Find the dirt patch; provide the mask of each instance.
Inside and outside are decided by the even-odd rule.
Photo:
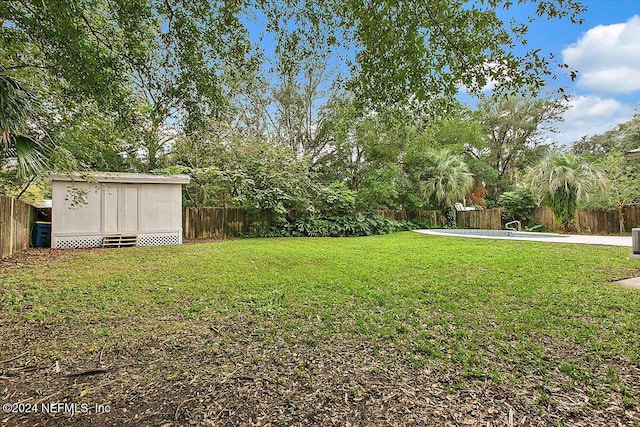
[[[0,259],[0,278],[6,277],[14,271],[36,268],[46,268],[54,263],[60,262],[66,260],[75,253],[83,251],[92,251],[101,249],[64,249],[38,248],[31,248],[14,253],[12,256]]]
[[[138,318],[135,325],[126,323],[114,328],[110,338],[100,341],[91,335],[91,329],[59,325],[22,324],[20,332],[3,330],[3,342],[8,342],[13,357],[0,362],[0,394],[2,403],[24,404],[0,415],[3,425],[81,426],[86,425],[121,426],[125,425],[284,426],[346,425],[357,426],[415,425],[452,426],[522,426],[565,425],[580,426],[603,425],[638,425],[640,421],[637,402],[635,406],[612,400],[601,406],[594,404],[587,390],[561,388],[554,379],[534,372],[515,383],[497,383],[487,378],[464,376],[446,363],[429,363],[414,367],[403,352],[390,343],[358,342],[339,336],[313,342],[296,338],[296,331],[268,330],[248,319],[230,318],[225,320],[207,319],[186,322],[180,319],[164,319],[162,333],[152,324]],[[634,372],[622,371],[636,378],[640,377],[636,367]],[[19,414],[34,407],[39,412]],[[145,330],[152,331],[146,336],[139,333]]]

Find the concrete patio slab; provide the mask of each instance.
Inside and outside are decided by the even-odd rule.
[[[625,279],[614,282],[623,286],[630,287],[638,289],[640,289],[640,277],[637,277],[633,278]]]
[[[587,235],[562,235],[560,234],[556,237],[550,237],[551,235],[547,233],[538,238],[534,235],[537,233],[526,233],[522,232],[518,234],[526,234],[526,237],[510,236],[492,236],[470,235],[463,235],[445,234],[437,231],[426,229],[421,230],[414,230],[419,233],[455,237],[475,238],[513,240],[538,241],[543,242],[562,243],[585,244],[600,245],[632,247],[632,240],[631,235],[627,236],[609,236]]]

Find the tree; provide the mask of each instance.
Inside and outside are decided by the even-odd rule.
[[[628,160],[622,152],[614,151],[608,154],[598,162],[599,167],[606,172],[607,180],[607,185],[603,189],[595,194],[585,203],[585,207],[596,209],[614,209],[618,211],[619,217],[619,227],[620,233],[624,233],[625,227],[624,207],[631,204],[640,202],[640,183],[637,178],[638,176],[638,167],[633,160]]]
[[[640,148],[640,114],[635,114],[633,118],[629,121],[618,125],[613,129],[602,134],[588,137],[584,137],[577,141],[572,146],[572,151],[576,154],[595,159],[601,158],[603,154],[606,155],[613,152],[625,153],[627,151]]]
[[[419,166],[414,178],[418,184],[420,195],[428,200],[433,200],[437,206],[444,210],[451,207],[455,201],[462,201],[466,194],[472,189],[474,180],[467,166],[459,156],[454,155],[447,150],[427,151],[422,158],[418,161]],[[419,159],[412,159],[414,162]]]
[[[544,134],[555,130],[551,124],[560,120],[562,112],[566,110],[566,104],[559,100],[537,99],[520,96],[503,97],[495,95],[482,97],[479,103],[477,112],[479,121],[486,128],[486,136],[480,141],[479,145],[468,145],[469,153],[478,159],[486,161],[497,173],[497,178],[490,188],[491,193],[494,198],[511,186],[522,171],[542,158],[546,145]]]
[[[500,8],[508,9],[515,3],[509,0],[489,0],[470,2],[463,0],[445,0],[404,2],[396,0],[363,1],[359,0],[336,0],[328,2],[330,8],[339,10],[337,17],[343,25],[344,33],[338,39],[355,45],[356,54],[349,86],[364,105],[378,109],[383,105],[411,105],[438,116],[451,105],[461,85],[476,94],[492,82],[500,92],[515,93],[525,87],[533,88],[533,93],[544,86],[548,77],[553,74],[550,67],[551,59],[538,49],[533,49],[520,56],[513,54],[515,45],[526,46],[527,23],[541,17],[551,19],[569,17],[572,22],[581,22],[579,14],[586,9],[575,1],[525,0],[517,3],[530,3],[535,6],[535,15],[520,20],[514,16],[509,22],[503,22],[496,10]]]
[[[564,230],[574,229],[574,218],[578,202],[591,196],[604,187],[606,180],[604,173],[597,166],[586,162],[576,155],[551,150],[548,155],[539,163],[531,168],[525,177],[525,181],[529,185],[533,192],[542,198],[544,203],[551,208],[557,221],[561,224]]]
[[[624,210],[625,205],[640,202],[640,184],[637,178],[640,171],[640,162],[625,157],[624,152],[640,147],[640,115],[636,114],[630,121],[621,124],[603,134],[583,138],[572,146],[572,152],[597,162],[607,175],[609,185],[603,190],[590,199],[587,206],[591,208],[608,209],[617,209],[619,213],[620,225],[620,233],[624,232],[625,225]]]
[[[27,46],[26,55],[14,51],[5,61],[4,70],[18,70],[28,68],[43,69],[63,82],[69,96],[88,97],[96,101],[102,108],[120,114],[122,126],[138,130],[129,139],[129,152],[145,159],[139,166],[144,170],[151,170],[161,165],[161,158],[176,133],[173,129],[191,130],[208,115],[219,116],[226,111],[227,94],[224,84],[226,73],[251,72],[250,46],[247,41],[246,31],[238,18],[239,5],[234,2],[202,2],[151,0],[71,0],[63,2],[45,0],[37,2],[8,1],[0,4],[0,40],[19,40]]]
[[[373,171],[385,168],[390,164],[398,165],[402,154],[412,139],[418,139],[417,130],[409,116],[400,111],[385,111],[381,113],[364,114],[359,110],[353,97],[345,96],[331,99],[327,106],[328,110],[320,132],[326,141],[324,155],[317,161],[314,169],[327,181],[339,180],[346,182],[350,189],[358,191],[366,177]]]

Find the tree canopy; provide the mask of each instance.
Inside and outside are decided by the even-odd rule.
[[[394,0],[310,0],[303,3],[285,0],[238,0],[226,2],[170,0],[45,0],[37,2],[7,1],[0,4],[0,39],[5,46],[17,43],[29,46],[27,50],[14,50],[2,63],[3,72],[32,67],[45,69],[67,82],[67,90],[115,107],[129,99],[134,85],[153,103],[162,102],[161,113],[167,114],[174,108],[180,109],[189,118],[214,111],[224,100],[224,74],[243,72],[255,49],[250,40],[249,29],[263,22],[265,30],[276,34],[279,46],[295,43],[301,56],[340,49],[341,59],[349,69],[348,86],[361,102],[372,107],[412,103],[412,107],[427,111],[453,99],[461,86],[477,92],[490,83],[514,92],[524,87],[541,88],[548,76],[554,74],[551,59],[536,48],[517,56],[514,47],[525,46],[528,21],[507,20],[497,12],[514,6],[510,0],[436,0],[409,2]],[[576,23],[584,7],[574,0],[529,0],[536,10],[530,19],[558,19],[567,17]],[[264,22],[252,18],[264,15]]]
[[[24,104],[24,118],[8,115],[11,129],[38,129],[55,141],[56,151],[50,155],[51,168],[151,172],[184,171],[195,178],[187,194],[188,203],[199,205],[219,204],[274,210],[311,210],[334,198],[359,210],[442,208],[462,199],[495,203],[500,193],[513,187],[527,167],[540,158],[548,142],[540,132],[563,111],[560,101],[536,95],[557,72],[567,67],[538,49],[527,47],[528,24],[536,19],[565,19],[577,23],[584,6],[573,0],[489,0],[423,0],[412,2],[393,0],[242,0],[222,1],[152,0],[45,0],[34,2],[10,0],[0,3],[0,76],[40,94]],[[461,105],[456,98],[461,91],[481,97],[476,111]],[[524,5],[533,12],[519,21],[510,9]]]

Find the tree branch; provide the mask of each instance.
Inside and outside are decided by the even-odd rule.
[[[34,182],[37,177],[38,176],[32,176],[28,183],[27,184],[18,195],[15,200],[19,200],[22,195],[26,192],[30,185]]]
[[[56,68],[52,65],[43,65],[29,64],[23,63],[23,64],[6,67],[1,67],[0,65],[0,70],[3,72],[14,70],[29,68],[44,69],[51,69]]]

